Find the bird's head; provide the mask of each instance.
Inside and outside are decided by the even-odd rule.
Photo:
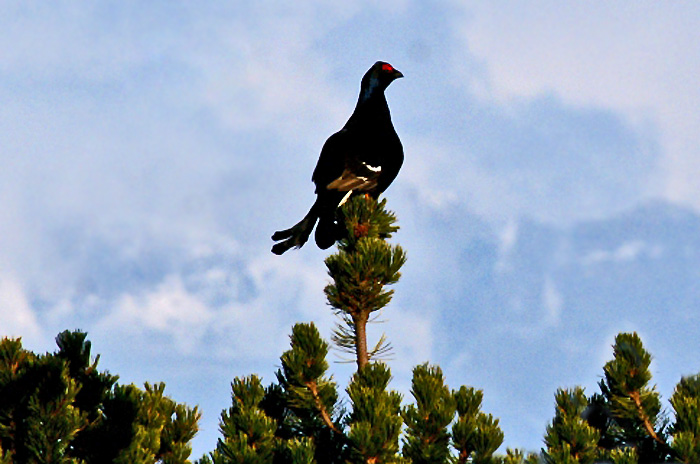
[[[377,91],[383,92],[389,85],[393,81],[398,78],[402,78],[403,74],[387,62],[377,61],[366,73],[362,80],[361,86],[363,100],[368,98]]]

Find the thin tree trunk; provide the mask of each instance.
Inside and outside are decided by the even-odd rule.
[[[356,343],[356,349],[358,372],[364,368],[368,363],[369,360],[367,348],[367,344],[366,327],[369,315],[364,311],[358,311],[358,314],[353,315],[353,321],[355,325]]]

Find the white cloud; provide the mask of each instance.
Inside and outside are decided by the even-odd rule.
[[[498,234],[499,241],[498,246],[498,260],[495,264],[496,271],[500,272],[512,270],[512,264],[509,260],[509,255],[516,245],[518,238],[519,226],[518,221],[511,218],[505,222],[505,225],[503,226]]]
[[[224,307],[217,316],[215,331],[226,336],[227,343],[234,342],[227,346],[221,346],[222,350],[235,357],[275,358],[289,348],[289,338],[292,325],[296,322],[315,322],[322,337],[328,340],[330,336],[330,330],[335,320],[332,313],[326,305],[323,297],[324,277],[323,269],[318,266],[311,266],[302,256],[291,254],[281,258],[267,253],[263,256],[252,260],[247,269],[258,292],[252,300],[244,302],[232,302]]]
[[[77,2],[40,3],[19,1],[6,3],[0,25],[4,32],[2,41],[6,44],[0,48],[0,69],[29,80],[50,81],[60,78],[66,83],[108,81],[112,82],[121,80],[134,69],[150,63],[168,52],[178,32],[173,16],[184,13],[175,8],[168,8],[167,15],[157,7],[124,3],[118,8],[107,7],[103,2],[84,4]]]
[[[700,90],[696,84],[696,77],[700,72],[700,38],[696,33],[700,9],[696,2],[637,2],[633,5],[624,3],[566,2],[545,0],[534,3],[515,1],[506,9],[500,4],[484,2],[470,5],[467,19],[463,19],[457,27],[469,48],[483,64],[485,71],[476,87],[484,96],[505,102],[522,97],[529,98],[553,92],[574,106],[608,108],[619,112],[642,132],[653,131],[657,124],[665,155],[656,178],[667,198],[700,207],[700,188],[696,180],[700,172],[700,154],[697,141],[697,128],[700,124]],[[649,185],[651,193],[656,193],[654,185]]]
[[[542,291],[542,305],[545,311],[545,323],[550,327],[557,326],[559,322],[563,304],[563,295],[560,293],[551,277],[546,277]]]
[[[388,339],[394,347],[394,354],[399,354],[399,362],[405,369],[432,360],[433,354],[434,330],[432,320],[423,314],[396,306],[391,304],[386,310],[386,317],[387,323],[376,327],[386,330]]]
[[[410,185],[420,193],[420,199],[423,204],[435,209],[448,209],[460,201],[463,197],[465,192],[471,187],[470,183],[471,179],[467,179],[459,175],[451,175],[445,176],[444,173],[454,168],[453,164],[454,160],[450,147],[432,138],[424,137],[405,137],[404,144],[410,148],[409,158],[402,167],[401,176],[401,184]]]
[[[318,266],[311,266],[299,255],[290,254],[285,260],[272,255],[241,261],[238,254],[226,255],[218,244],[211,242],[215,252],[203,246],[197,247],[191,256],[183,256],[182,262],[170,264],[169,272],[153,282],[122,285],[122,293],[114,298],[101,298],[97,307],[107,308],[105,315],[97,316],[96,329],[100,336],[110,339],[124,334],[146,340],[152,336],[169,349],[188,355],[205,352],[217,359],[253,360],[258,359],[275,359],[287,346],[291,326],[300,318],[315,322],[326,339],[335,320],[323,299],[324,274]],[[54,311],[54,320],[62,314],[69,316],[76,314]],[[139,262],[139,252],[134,263],[126,264],[127,268]]]
[[[259,4],[251,3],[242,8],[247,14],[239,14],[232,23],[231,18],[210,18],[207,33],[210,39],[184,58],[199,75],[195,89],[205,106],[210,110],[231,130],[242,131],[266,128],[285,133],[287,139],[310,131],[319,125],[326,125],[330,121],[337,127],[349,113],[354,103],[354,90],[349,94],[342,94],[329,83],[335,69],[329,66],[325,57],[316,50],[315,42],[336,25],[352,16],[359,6],[355,3],[332,4],[317,2],[307,2],[291,8],[283,2],[270,2]],[[278,14],[266,14],[272,9]]]
[[[26,341],[32,342],[37,340],[43,334],[36,316],[24,290],[19,282],[12,277],[7,275],[2,275],[0,278],[0,324],[1,336],[15,337],[21,337]]]
[[[123,295],[116,303],[109,316],[103,319],[100,323],[101,330],[109,331],[110,327],[129,332],[134,332],[146,335],[151,331],[167,334],[175,339],[175,347],[185,353],[191,352],[205,333],[214,316],[213,311],[195,295],[186,290],[180,277],[176,275],[170,275],[165,278],[163,282],[154,288],[138,295]]]
[[[627,110],[630,117],[640,116],[640,111],[682,106],[689,110],[691,105],[678,99],[682,90],[694,95],[692,75],[699,63],[688,59],[700,45],[700,39],[693,33],[699,12],[697,4],[678,2],[673,7],[653,1],[637,2],[634,6],[626,4],[573,3],[544,0],[537,3],[515,1],[507,11],[497,4],[481,3],[470,7],[470,21],[464,26],[463,33],[471,51],[483,60],[487,69],[493,95],[500,98],[533,97],[548,91],[555,91],[574,104],[617,108]]]
[[[609,263],[622,263],[632,261],[644,256],[652,258],[659,258],[663,252],[661,245],[653,245],[641,240],[631,240],[623,243],[613,250],[605,250],[599,249],[588,252],[583,257],[581,262],[585,265],[595,265]]]

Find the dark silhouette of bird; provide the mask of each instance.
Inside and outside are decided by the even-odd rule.
[[[403,77],[402,73],[386,62],[378,61],[366,73],[362,79],[358,101],[353,113],[342,129],[329,137],[323,147],[312,178],[316,188],[317,199],[303,219],[291,228],[273,233],[272,240],[280,242],[273,245],[272,252],[279,255],[291,248],[304,246],[317,222],[315,240],[320,249],[327,249],[344,236],[344,228],[337,215],[338,208],[353,195],[368,195],[376,199],[395,179],[403,162],[403,147],[391,121],[390,112],[385,96],[385,90],[395,79]]]

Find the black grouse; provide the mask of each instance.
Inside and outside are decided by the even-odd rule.
[[[328,138],[323,147],[311,180],[316,184],[317,199],[305,217],[298,223],[289,229],[275,232],[271,239],[280,242],[273,245],[272,252],[280,255],[292,247],[301,247],[308,239],[317,221],[315,240],[320,249],[327,249],[343,236],[343,225],[339,223],[336,211],[351,195],[366,194],[376,199],[395,179],[403,162],[403,147],[392,124],[389,109],[384,92],[391,82],[404,75],[388,63],[377,61],[362,78],[358,101],[353,113],[343,128]]]

